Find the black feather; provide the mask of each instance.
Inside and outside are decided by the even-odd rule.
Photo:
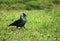
[[[24,27],[24,26],[26,22],[26,14],[24,13],[20,15],[20,19],[13,22],[12,24],[8,25],[9,26],[13,26],[20,27]]]

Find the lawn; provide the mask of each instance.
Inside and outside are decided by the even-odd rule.
[[[56,10],[29,10],[31,11],[23,10],[8,10],[10,11],[4,10],[0,10],[0,41],[60,41],[60,34],[59,36],[60,32],[60,10],[58,9],[54,9]],[[25,26],[25,30],[24,28],[18,28],[18,29],[14,26],[7,26],[10,24],[14,22],[14,21],[19,19],[20,18],[20,14],[24,12],[25,14],[26,12],[27,17],[26,15],[27,21]]]

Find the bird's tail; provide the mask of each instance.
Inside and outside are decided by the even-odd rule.
[[[7,25],[10,26],[12,26],[12,24]]]

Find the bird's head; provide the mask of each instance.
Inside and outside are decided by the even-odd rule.
[[[23,12],[20,16],[20,18],[25,17],[26,17],[26,14],[24,13]]]
[[[26,15],[24,12],[23,14],[24,18]]]

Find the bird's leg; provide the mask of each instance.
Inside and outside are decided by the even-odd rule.
[[[18,26],[15,27],[18,28]]]
[[[23,28],[28,31],[25,27]]]
[[[24,27],[25,29],[25,26]]]

